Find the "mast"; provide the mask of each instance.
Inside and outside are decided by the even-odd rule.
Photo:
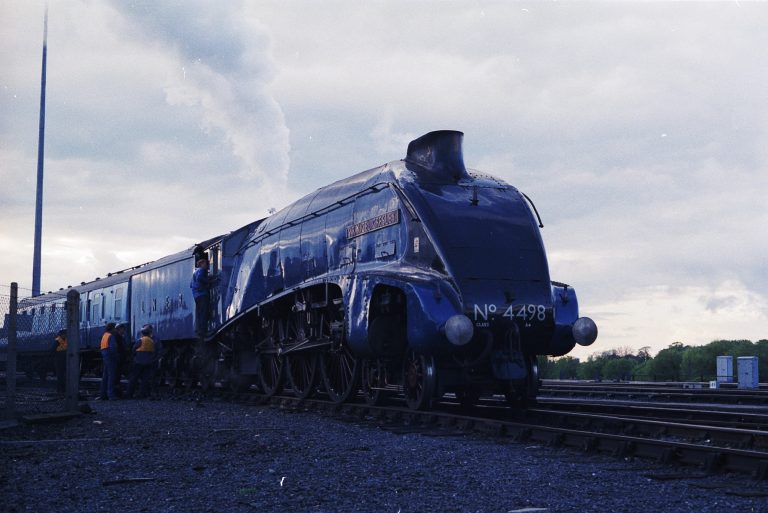
[[[41,256],[42,217],[43,195],[43,170],[45,115],[46,72],[47,50],[48,8],[47,4],[45,9],[41,83],[40,110],[38,152],[36,202],[33,262],[32,295],[36,296],[40,294]]]

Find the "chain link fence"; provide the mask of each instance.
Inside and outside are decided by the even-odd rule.
[[[33,297],[30,290],[18,288],[15,283],[10,286],[0,285],[0,313],[2,320],[0,331],[0,398],[1,403],[0,420],[11,421],[32,415],[51,414],[76,409],[79,379],[79,296],[76,291],[49,293]]]

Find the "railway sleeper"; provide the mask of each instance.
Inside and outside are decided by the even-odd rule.
[[[713,474],[719,471],[722,466],[724,459],[723,454],[719,452],[709,454],[705,455],[703,461],[703,469],[708,473]]]
[[[493,437],[501,437],[504,433],[504,427],[502,423],[493,421],[479,421],[474,423],[473,432]]]
[[[611,440],[610,447],[610,454],[616,457],[620,458],[628,456],[633,454],[635,447],[633,443],[628,441],[620,440]]]
[[[543,437],[545,442],[548,446],[556,448],[562,446],[566,436],[562,433],[554,432],[546,432],[546,436]]]
[[[512,438],[516,442],[526,442],[532,438],[532,431],[530,428],[522,426],[506,426],[506,434]]]
[[[671,464],[675,461],[676,457],[676,453],[674,448],[669,447],[665,448],[662,448],[658,451],[658,455],[656,459],[659,463],[667,465]]]
[[[764,480],[768,479],[768,460],[759,463],[753,474],[755,478],[760,480]]]
[[[583,442],[582,447],[583,452],[595,452],[599,445],[598,439],[595,437],[586,437]]]

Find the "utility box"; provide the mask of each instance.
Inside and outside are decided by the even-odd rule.
[[[733,356],[717,356],[717,378],[716,378],[719,383],[730,383],[734,382],[733,360]]]
[[[758,356],[751,356],[749,357],[738,357],[738,389],[757,389],[759,385],[758,366]]]

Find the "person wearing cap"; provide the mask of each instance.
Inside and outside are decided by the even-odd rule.
[[[55,368],[57,380],[57,392],[61,394],[65,393],[66,373],[67,336],[65,329],[61,329],[58,333],[54,341],[53,347]]]
[[[109,322],[106,326],[100,342],[100,348],[102,357],[103,367],[100,395],[101,400],[117,400],[115,388],[117,377],[117,342],[113,333],[115,329],[115,323]]]
[[[126,394],[127,398],[132,398],[138,382],[139,385],[139,393],[138,398],[146,398],[152,390],[155,372],[158,363],[159,351],[159,345],[153,337],[153,327],[149,324],[143,326],[140,332],[141,336],[136,342],[134,346],[135,353],[132,370]]]
[[[207,259],[207,258],[204,247],[198,244],[193,248],[193,254],[195,263],[196,265],[198,261],[202,259]]]
[[[210,311],[210,288],[216,282],[216,278],[213,278],[208,275],[208,270],[209,264],[207,258],[199,258],[196,263],[196,269],[190,283],[195,303],[195,333],[200,340],[204,340],[208,330],[208,326]]]

